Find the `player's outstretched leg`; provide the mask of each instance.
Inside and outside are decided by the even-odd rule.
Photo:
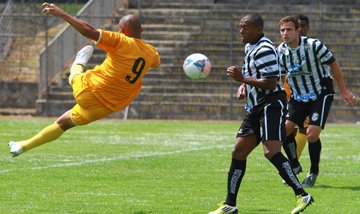
[[[28,140],[16,142],[14,141],[10,141],[8,145],[10,149],[10,152],[13,157],[15,157],[29,150],[54,140],[61,136],[64,132],[56,122],[48,126],[43,129],[38,133]]]
[[[72,85],[73,78],[77,75],[81,74],[84,70],[84,69],[93,53],[94,49],[93,46],[89,45],[83,47],[77,54],[73,63],[70,69],[69,84]]]
[[[72,65],[72,67],[79,64],[85,67],[87,64],[89,60],[92,55],[94,50],[93,46],[89,45],[88,45],[79,50],[74,61]]]

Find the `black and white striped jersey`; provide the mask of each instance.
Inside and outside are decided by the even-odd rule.
[[[255,44],[249,44],[249,43],[245,45],[245,54],[244,63],[242,69],[243,76],[246,78],[250,77],[260,79],[271,78],[276,77],[278,81],[277,80],[277,85],[275,90],[257,88],[253,86],[246,84],[246,103],[245,110],[250,111],[254,106],[258,105],[262,98],[271,93],[277,91],[283,90],[283,86],[280,80],[281,76],[281,71],[280,67],[278,54],[276,48],[269,38],[264,36]]]
[[[316,39],[305,37],[300,37],[300,45],[296,48],[290,48],[284,43],[280,44],[278,48],[282,73],[287,75],[287,80],[292,92],[293,99],[302,102],[307,102],[315,100],[321,93],[322,88],[321,83],[321,79],[326,78],[331,78],[330,67],[328,66],[336,60],[333,55],[323,43]]]

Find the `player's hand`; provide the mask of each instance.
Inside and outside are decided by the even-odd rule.
[[[42,4],[42,9],[43,7],[42,13],[46,15],[60,16],[63,12],[63,10],[58,7],[54,4],[52,3],[48,3],[46,2]]]
[[[243,82],[244,78],[242,74],[242,71],[240,70],[234,66],[231,66],[227,68],[227,75],[231,77],[236,81],[241,82]]]
[[[351,92],[346,90],[346,91],[341,94],[341,95],[343,99],[346,104],[346,105],[351,106],[353,106],[357,104],[356,98],[355,97]]]
[[[240,85],[240,86],[237,91],[236,98],[240,100],[245,98],[246,94],[246,88],[245,84],[244,84]]]

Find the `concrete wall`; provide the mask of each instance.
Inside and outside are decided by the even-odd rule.
[[[36,83],[13,82],[12,82],[0,82],[0,108],[35,108],[35,102],[37,98],[38,94],[38,84]]]

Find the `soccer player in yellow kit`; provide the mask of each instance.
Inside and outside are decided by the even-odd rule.
[[[96,29],[87,23],[70,15],[54,4],[46,3],[42,5],[44,14],[52,15],[62,18],[84,36],[94,41],[99,48],[107,52],[107,56],[103,63],[90,70],[84,72],[84,68],[91,56],[93,51],[93,47],[89,45],[79,51],[70,70],[69,82],[72,87],[76,105],[57,119],[54,123],[46,127],[37,134],[31,138],[23,141],[15,142],[13,141],[9,142],[10,152],[14,157],[36,147],[54,140],[61,136],[67,130],[78,125],[84,125],[105,117],[113,112],[118,111],[129,105],[134,98],[138,95],[141,89],[142,81],[144,75],[150,67],[158,67],[160,64],[160,58],[158,53],[153,46],[144,42],[141,38],[142,28],[139,17],[133,14],[127,15],[121,18],[119,24],[119,32],[114,32]]]

